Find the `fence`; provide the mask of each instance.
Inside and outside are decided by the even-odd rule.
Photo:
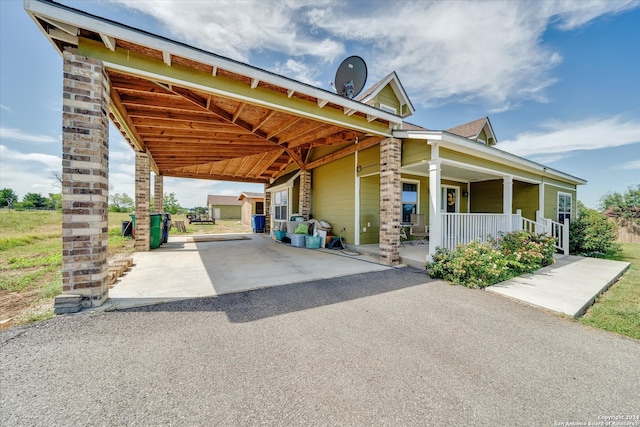
[[[617,234],[617,241],[621,243],[640,243],[640,219],[634,218],[609,218],[609,220],[616,223],[618,227]]]

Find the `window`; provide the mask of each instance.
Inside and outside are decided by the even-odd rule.
[[[397,114],[397,112],[396,108],[390,106],[382,103],[380,103],[380,107],[379,108],[380,110],[394,114]]]
[[[255,207],[255,213],[259,215],[262,214],[264,214],[264,202],[256,202]]]
[[[418,185],[413,183],[402,183],[402,222],[411,222],[411,214],[417,213],[417,205],[418,189]]]
[[[565,218],[571,220],[572,200],[572,194],[559,192],[558,195],[558,222],[563,223]]]
[[[441,199],[441,212],[454,213],[458,212],[458,208],[459,204],[458,200],[459,196],[459,187],[455,187],[443,186],[441,192],[442,190]]]
[[[288,214],[287,205],[287,190],[283,190],[281,191],[277,191],[273,194],[275,202],[273,206],[274,206],[274,217],[276,220],[285,221],[287,220],[287,212]]]

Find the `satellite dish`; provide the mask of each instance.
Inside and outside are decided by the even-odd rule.
[[[363,59],[358,56],[350,56],[341,63],[336,72],[335,81],[335,86],[337,93],[351,99],[358,95],[362,90],[366,82],[367,76],[367,67]]]

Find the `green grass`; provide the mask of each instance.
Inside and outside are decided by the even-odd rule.
[[[623,254],[615,259],[631,263],[629,269],[616,284],[612,286],[609,290],[599,297],[595,305],[590,308],[584,316],[580,319],[581,323],[628,336],[640,340],[640,244],[622,244]]]

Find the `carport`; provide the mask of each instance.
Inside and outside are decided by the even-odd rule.
[[[75,294],[83,307],[100,306],[108,297],[107,241],[109,146],[108,130],[110,119],[130,145],[135,156],[136,251],[149,251],[149,221],[152,171],[154,175],[155,210],[160,211],[163,192],[163,176],[269,184],[292,169],[300,169],[300,213],[307,218],[310,212],[311,169],[380,143],[382,164],[380,178],[381,200],[398,204],[400,141],[391,137],[391,130],[402,122],[400,117],[327,91],[186,45],[46,0],[25,0],[25,9],[63,58],[63,166],[63,293],[67,301]],[[382,259],[397,260],[397,235],[380,229],[380,250]],[[396,211],[381,208],[382,223],[390,223]],[[328,154],[321,148],[346,142],[350,145]],[[266,191],[265,210],[269,213],[270,199]]]

